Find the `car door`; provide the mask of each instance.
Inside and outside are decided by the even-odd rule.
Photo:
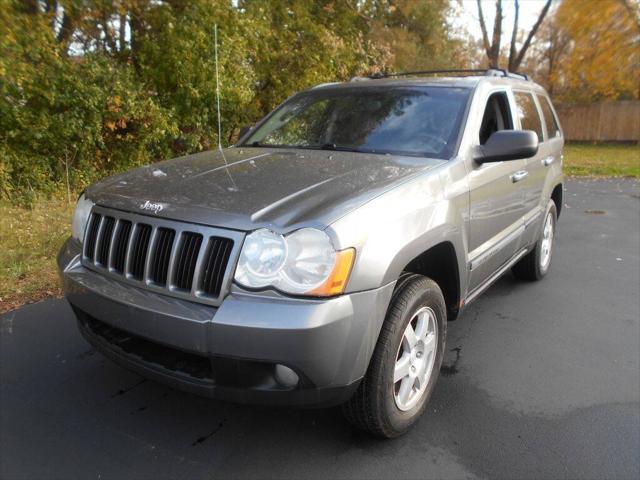
[[[522,182],[522,186],[524,197],[524,222],[525,228],[524,239],[526,246],[534,241],[536,234],[536,228],[541,218],[542,212],[546,205],[542,205],[541,201],[546,171],[544,162],[548,152],[548,141],[544,131],[540,108],[532,91],[516,90],[514,94],[517,116],[517,127],[523,130],[532,130],[537,134],[539,143],[538,151],[536,155],[525,160],[527,175],[526,179]]]
[[[544,145],[541,146],[542,158],[539,164],[541,173],[540,175],[542,183],[542,192],[548,191],[552,181],[555,176],[554,170],[554,166],[560,168],[563,159],[562,154],[564,143],[563,135],[556,115],[551,104],[549,97],[544,94],[537,93],[535,96],[542,117],[545,137]],[[549,199],[541,198],[543,209],[545,202]]]
[[[526,176],[525,164],[524,160],[509,161],[480,164],[473,162],[469,174],[470,202],[469,237],[469,255],[470,269],[468,290],[471,294],[516,254],[519,249],[523,231],[524,199],[520,183]],[[513,99],[509,90],[505,88],[491,91],[487,95],[484,112],[478,133],[477,145],[483,145],[491,134],[499,130],[514,129],[514,116]]]

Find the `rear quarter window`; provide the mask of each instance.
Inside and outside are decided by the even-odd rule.
[[[521,128],[524,130],[532,130],[536,132],[539,142],[543,142],[542,122],[532,94],[525,92],[513,92],[516,100],[517,114],[520,120]]]
[[[538,99],[544,118],[547,136],[548,139],[556,138],[562,135],[557,121],[551,107],[550,101],[547,96],[542,96],[538,95]]]

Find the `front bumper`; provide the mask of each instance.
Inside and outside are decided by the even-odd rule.
[[[81,333],[96,348],[114,361],[144,376],[186,391],[218,399],[247,403],[310,406],[323,406],[341,403],[349,398],[366,372],[393,289],[393,283],[378,289],[341,296],[325,300],[272,297],[231,292],[218,308],[166,296],[129,286],[82,267],[80,243],[70,238],[64,245],[58,257],[64,291],[77,316]],[[276,379],[274,367],[278,364],[291,368],[301,380],[295,387],[282,386]]]

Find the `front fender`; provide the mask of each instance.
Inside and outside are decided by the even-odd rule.
[[[444,242],[451,242],[456,253],[460,293],[467,287],[465,245],[468,205],[468,191],[464,185],[464,180],[457,182],[450,168],[445,168],[436,175],[427,175],[414,180],[370,202],[331,225],[328,230],[338,248],[355,247],[357,252],[355,264],[347,288],[347,293],[376,288],[395,281],[403,270],[413,259],[433,247]]]

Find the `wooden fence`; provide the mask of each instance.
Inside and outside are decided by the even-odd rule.
[[[600,102],[587,105],[571,105],[557,106],[557,110],[566,140],[585,141],[640,141],[640,100],[622,101]]]

